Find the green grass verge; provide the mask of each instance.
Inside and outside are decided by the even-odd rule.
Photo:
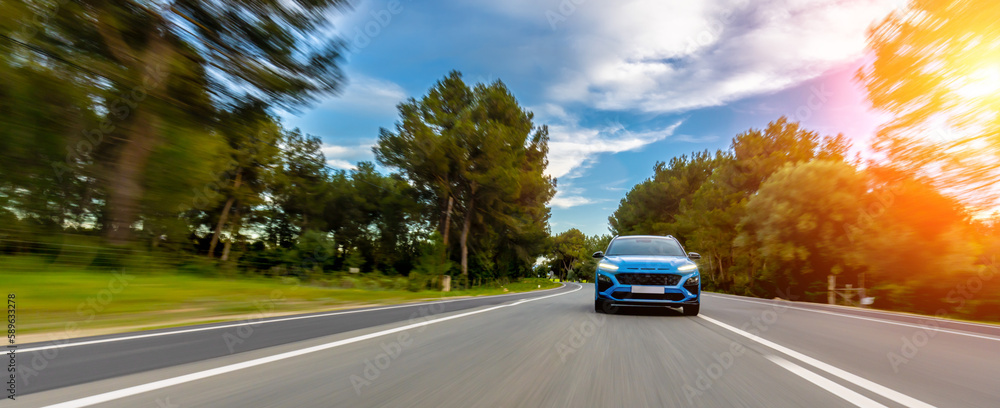
[[[336,309],[369,305],[393,304],[461,296],[480,296],[554,288],[560,284],[542,279],[531,279],[502,286],[472,288],[467,290],[447,292],[425,291],[348,289],[312,286],[291,279],[255,277],[226,278],[164,273],[146,274],[131,270],[116,272],[89,271],[82,268],[50,264],[26,257],[0,257],[0,278],[6,294],[15,293],[17,309],[17,333],[23,342],[104,333],[132,331],[258,317],[263,313],[278,314]]]

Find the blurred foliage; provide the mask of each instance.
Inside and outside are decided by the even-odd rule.
[[[1000,217],[974,219],[963,202],[942,192],[931,180],[917,176],[887,180],[880,169],[846,161],[847,146],[842,137],[822,137],[782,118],[761,130],[751,130],[736,136],[729,151],[717,152],[713,159],[706,152],[656,165],[654,177],[633,187],[610,220],[618,230],[628,234],[675,234],[691,250],[703,254],[700,268],[706,289],[748,295],[826,301],[827,275],[837,275],[837,287],[864,283],[880,308],[992,319],[997,315],[1000,292],[989,280],[997,274],[1000,236]]]
[[[549,288],[559,285],[546,280],[530,279],[511,281],[505,285],[496,282],[466,291],[441,292],[428,290],[413,292],[407,290],[408,278],[372,274],[333,274],[305,286],[301,280],[289,277],[269,278],[258,276],[214,277],[218,269],[204,257],[179,268],[150,273],[145,264],[130,265],[120,272],[94,271],[35,257],[36,256],[0,256],[0,276],[7,290],[32,301],[32,308],[24,308],[18,334],[30,335],[45,333],[44,338],[65,335],[66,322],[76,322],[83,335],[105,333],[109,330],[122,331],[189,325],[195,322],[242,319],[268,311],[279,313],[301,313],[364,305],[390,304],[431,300],[457,296],[490,295]],[[124,284],[127,289],[113,294],[113,302],[93,303],[94,294],[109,288],[109,282],[114,282],[113,288]],[[80,304],[90,305],[81,309]]]
[[[550,238],[548,201],[555,195],[556,180],[547,176],[548,134],[502,82],[468,85],[457,71],[446,75],[423,96],[400,103],[395,127],[380,130],[374,157],[393,172],[384,174],[365,161],[348,171],[327,168],[319,138],[282,126],[275,109],[295,110],[340,90],[342,41],[332,35],[331,14],[348,5],[340,0],[261,2],[139,2],[130,0],[61,2],[12,0],[0,5],[0,255],[31,262],[4,262],[10,271],[27,276],[49,268],[81,270],[130,269],[156,274],[275,276],[339,287],[421,291],[439,286],[441,275],[454,275],[453,288],[476,283],[499,287],[527,276],[590,279],[597,263],[589,254],[605,248],[612,235],[586,236],[575,228]],[[1000,244],[1000,216],[987,217],[1000,198],[1000,138],[997,3],[950,0],[916,0],[872,28],[868,39],[875,58],[857,73],[874,107],[895,116],[874,139],[872,158],[863,163],[848,161],[849,144],[842,135],[824,137],[784,118],[735,136],[728,150],[698,152],[655,164],[652,177],[631,189],[609,219],[613,234],[672,234],[703,257],[701,268],[706,289],[761,296],[823,297],[828,273],[837,275],[839,285],[854,283],[863,272],[879,307],[990,318],[1000,315],[1000,290],[986,279],[995,275]]]
[[[555,181],[543,174],[547,161],[547,129],[536,126],[502,82],[467,86],[456,71],[444,79],[421,100],[400,106],[400,130],[424,124],[422,137],[440,144],[442,155],[392,141],[391,133],[383,130],[379,159],[402,172],[381,174],[373,163],[361,162],[350,172],[328,168],[319,138],[282,126],[275,109],[295,110],[319,96],[336,93],[344,80],[339,68],[341,41],[329,35],[329,14],[347,3],[338,0],[249,3],[187,2],[153,3],[120,1],[59,3],[16,1],[0,3],[0,152],[0,251],[7,254],[43,256],[55,262],[99,269],[121,269],[131,263],[149,261],[149,271],[176,271],[196,275],[258,275],[292,277],[315,282],[338,281],[354,286],[380,287],[371,280],[396,279],[390,286],[420,290],[439,286],[440,275],[454,273],[452,263],[462,263],[460,283],[498,281],[531,275],[531,266],[547,245],[549,208]],[[443,241],[449,231],[440,219],[442,198],[455,206],[449,222],[461,228],[461,240]],[[446,166],[445,184],[433,177],[421,177],[420,163]],[[359,268],[363,275],[333,277],[350,268]],[[406,279],[386,277],[413,272],[417,288]],[[454,129],[438,126],[434,120],[451,121]]]
[[[266,2],[140,2],[128,0],[61,2],[17,0],[0,3],[0,159],[0,250],[12,254],[36,254],[97,268],[120,268],[131,258],[154,257],[163,271],[177,267],[194,274],[254,274],[289,276],[320,282],[339,269],[358,268],[367,273],[408,274],[418,262],[418,273],[432,277],[451,272],[450,262],[460,260],[463,274],[482,281],[530,275],[532,264],[547,244],[549,208],[555,181],[545,176],[548,130],[535,125],[502,82],[467,86],[455,71],[422,98],[400,106],[400,138],[414,128],[438,150],[392,142],[392,132],[383,131],[379,160],[402,173],[381,175],[372,163],[361,163],[351,172],[328,169],[319,138],[282,126],[275,109],[296,110],[319,97],[337,93],[344,81],[340,66],[343,42],[332,33],[331,15],[349,4],[341,0]],[[455,205],[447,228],[440,219],[442,199]],[[461,240],[448,242],[449,227],[461,224]],[[437,264],[418,257],[433,245]],[[434,228],[445,237],[441,244],[431,244]],[[88,249],[69,243],[86,239]]]
[[[868,186],[864,176],[847,163],[828,160],[813,160],[808,162],[788,163],[769,177],[747,203],[745,215],[736,229],[741,233],[734,241],[734,245],[758,257],[760,266],[749,271],[747,286],[753,288],[757,278],[794,293],[806,293],[817,282],[824,282],[828,274],[854,276],[861,271],[855,239],[849,227],[856,221],[858,212],[863,210],[859,197],[865,197]],[[759,269],[760,276],[754,273],[754,269]],[[825,291],[820,298],[825,299]]]
[[[598,260],[592,258],[592,254],[599,251],[605,251],[613,237],[607,234],[587,236],[577,229],[573,228],[557,235],[552,238],[549,252],[537,269],[536,274],[541,277],[546,276],[551,272],[556,279],[567,280],[594,281]]]
[[[761,129],[751,129],[736,136],[728,151],[719,151],[712,155],[707,152],[697,153],[689,159],[685,156],[654,166],[654,177],[638,185],[627,194],[610,220],[615,235],[635,234],[674,235],[690,250],[702,254],[701,268],[707,287],[739,293],[754,293],[751,289],[757,282],[752,275],[744,275],[732,270],[757,270],[761,261],[757,253],[744,246],[733,245],[739,232],[737,226],[746,214],[747,202],[755,195],[763,182],[775,172],[787,164],[819,159],[842,160],[849,146],[843,136],[821,137],[817,133],[801,129],[799,125],[783,117]]]
[[[630,235],[641,231],[646,234],[663,235],[673,232],[672,224],[674,220],[670,217],[664,217],[663,214],[675,214],[679,211],[682,201],[694,194],[710,175],[719,162],[727,158],[719,151],[713,158],[708,151],[693,153],[690,159],[685,155],[673,158],[667,163],[658,161],[654,167],[654,176],[638,184],[630,190],[622,200],[621,205],[609,218],[610,228],[615,235]]]
[[[4,114],[0,142],[17,161],[32,163],[3,169],[4,178],[15,182],[0,186],[8,200],[17,200],[27,212],[17,216],[30,217],[56,228],[75,223],[101,230],[110,244],[129,245],[137,226],[152,236],[180,232],[173,216],[177,206],[192,200],[191,191],[212,181],[218,162],[235,155],[224,151],[224,140],[234,149],[246,148],[222,129],[238,130],[226,115],[245,116],[240,107],[259,104],[292,108],[339,89],[342,79],[338,65],[341,46],[338,40],[316,41],[330,27],[329,12],[346,4],[339,0],[270,2],[138,2],[129,0],[57,2],[16,0],[0,3],[0,103],[15,114]],[[22,181],[8,175],[22,173]]]
[[[1000,116],[997,112],[1000,92],[1000,3],[971,0],[914,0],[907,7],[895,11],[870,29],[867,43],[874,56],[870,63],[858,70],[857,77],[866,88],[873,107],[891,114],[892,119],[879,129],[873,148],[879,155],[869,164],[880,178],[893,181],[917,176],[928,179],[933,185],[979,211],[994,211],[1000,197]]]
[[[576,269],[589,259],[592,253],[588,253],[587,238],[580,230],[573,228],[553,237],[552,242],[551,262],[550,260],[551,269],[557,278],[564,280],[571,280],[577,277]]]

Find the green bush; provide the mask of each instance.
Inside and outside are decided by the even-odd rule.
[[[192,259],[178,267],[178,271],[182,273],[197,276],[204,276],[209,277],[217,275],[217,270],[211,263],[203,259]]]
[[[340,279],[339,284],[340,287],[346,289],[356,288],[362,285],[361,284],[360,280],[354,277],[349,276],[345,276]]]
[[[888,284],[877,285],[869,291],[869,296],[875,297],[874,307],[884,309],[906,311],[912,310],[913,306],[912,302],[913,296],[913,291],[911,287],[904,285],[892,283]]]
[[[433,290],[438,291],[442,290],[441,278],[437,275],[428,275],[415,272],[411,272],[407,280],[407,284],[406,289],[414,292],[426,290]]]

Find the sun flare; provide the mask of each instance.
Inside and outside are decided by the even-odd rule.
[[[955,92],[961,96],[967,98],[974,99],[1000,96],[1000,64],[995,64],[977,69],[964,78],[960,80]]]

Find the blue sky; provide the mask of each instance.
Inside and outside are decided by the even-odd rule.
[[[845,133],[861,151],[884,116],[869,110],[864,93],[852,78],[865,59],[865,29],[900,5],[900,0],[708,0],[704,1],[644,0],[490,0],[390,1],[374,0],[356,4],[352,11],[335,16],[337,33],[348,43],[351,50],[344,67],[350,82],[339,96],[327,98],[296,115],[284,115],[285,124],[322,138],[329,166],[348,169],[361,160],[373,160],[371,149],[381,127],[391,127],[397,118],[395,105],[408,97],[419,97],[451,70],[460,70],[468,83],[503,80],[523,105],[536,114],[536,123],[549,125],[551,141],[548,173],[558,178],[558,193],[551,203],[553,234],[575,227],[587,234],[608,233],[607,218],[630,187],[651,176],[654,163],[694,151],[726,149],[736,133],[763,126],[784,114],[823,134]]]

